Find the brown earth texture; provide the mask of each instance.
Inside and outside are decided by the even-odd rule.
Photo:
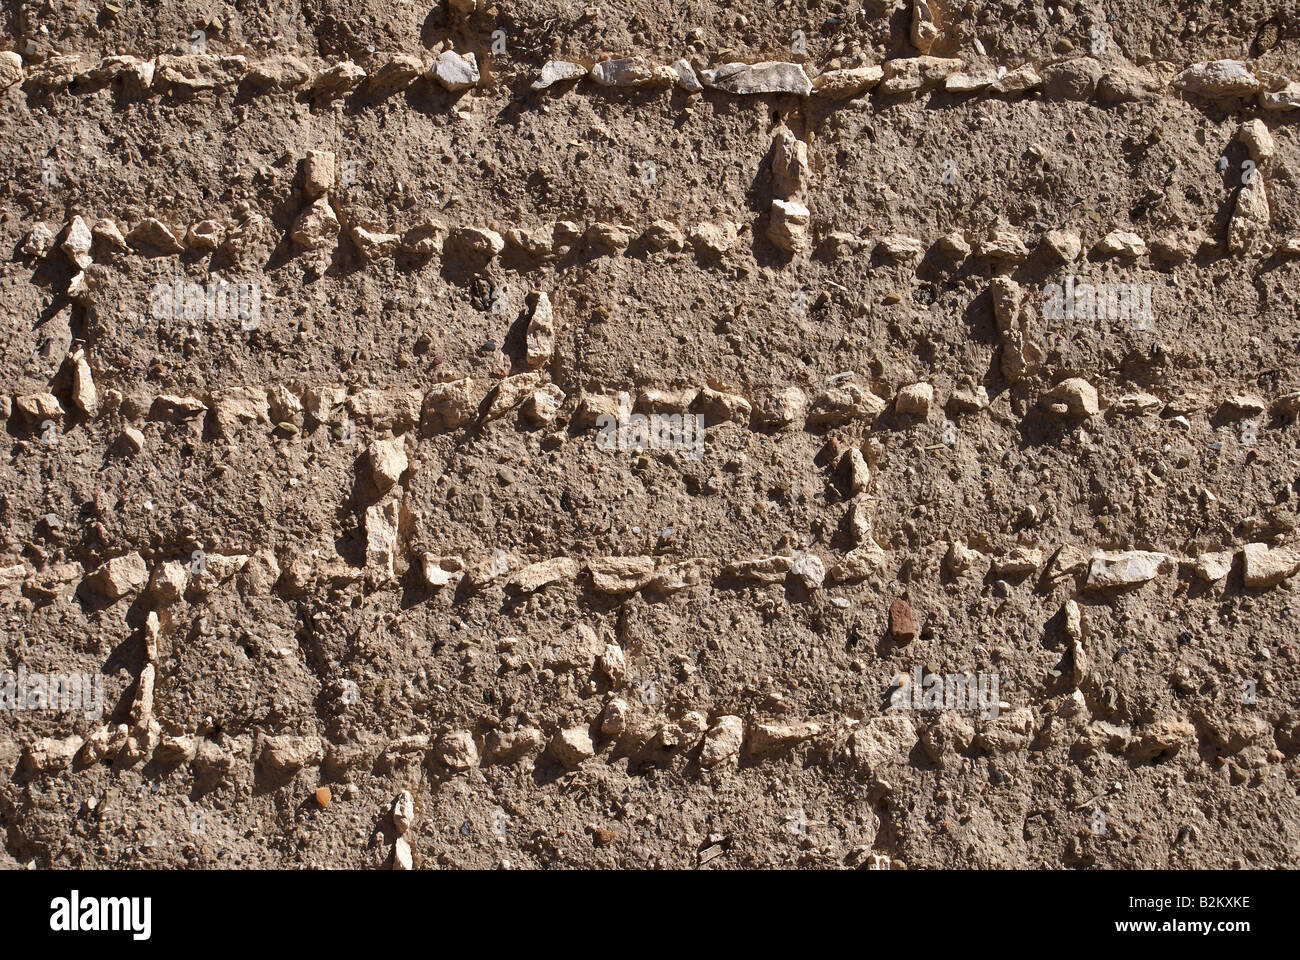
[[[0,862],[10,868],[1277,868],[1300,860],[1300,427],[1300,4],[1110,0],[592,0],[304,0],[266,3],[6,2],[0,8]]]

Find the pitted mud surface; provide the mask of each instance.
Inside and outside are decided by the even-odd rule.
[[[1300,432],[1300,8],[1295,4],[915,3],[522,3],[92,4],[6,3],[0,11],[0,620],[0,858],[9,868],[122,867],[1275,867],[1295,865],[1300,837],[1300,604]],[[52,676],[89,695],[85,705],[43,688]]]

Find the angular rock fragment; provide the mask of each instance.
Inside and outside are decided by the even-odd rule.
[[[540,367],[549,362],[554,352],[555,334],[554,314],[549,295],[544,291],[536,291],[529,294],[529,299],[531,311],[525,338],[526,355],[525,360],[528,367]]]
[[[927,417],[934,398],[933,386],[928,383],[916,383],[904,387],[900,389],[895,401],[895,409],[898,414],[923,418]]]
[[[554,383],[550,383],[531,394],[522,406],[522,413],[529,422],[540,425],[550,424],[559,414],[566,397],[562,389]]]
[[[1127,551],[1116,553],[1098,553],[1093,555],[1090,562],[1085,586],[1090,589],[1107,589],[1130,586],[1148,582],[1172,567],[1172,559],[1166,554],[1148,551]]]
[[[1217,582],[1223,579],[1229,574],[1235,554],[1234,549],[1203,554],[1195,558],[1192,564],[1193,569],[1199,578],[1209,583]]]
[[[1068,378],[1055,386],[1043,395],[1043,400],[1052,412],[1077,418],[1094,417],[1100,410],[1098,395],[1096,388],[1082,378]]]
[[[641,55],[631,57],[605,60],[595,63],[590,71],[591,79],[602,86],[635,87],[659,82],[659,77],[649,62]]]
[[[705,734],[699,756],[699,763],[702,768],[710,769],[737,758],[742,748],[744,740],[744,724],[742,718],[734,715],[726,715],[718,718]]]
[[[920,53],[927,54],[940,34],[927,0],[913,0],[910,30],[910,39]]]
[[[423,402],[421,423],[423,432],[428,433],[442,429],[454,429],[472,421],[477,417],[479,404],[482,398],[478,388],[472,378],[462,378],[457,380],[437,384],[430,389]]]
[[[307,250],[315,250],[333,246],[336,241],[340,227],[337,216],[326,197],[320,196],[299,214],[291,228],[290,237],[296,245]]]
[[[725,220],[718,223],[702,223],[692,226],[688,232],[688,238],[697,252],[708,254],[714,256],[721,256],[730,250],[738,238],[738,227],[730,221]]]
[[[466,771],[478,766],[480,761],[480,752],[472,734],[466,730],[452,730],[442,735],[433,746],[433,756],[447,768],[456,771]]]
[[[906,601],[900,598],[896,598],[891,602],[888,613],[890,635],[895,643],[904,644],[909,643],[916,637],[916,626],[912,609]]]
[[[310,88],[312,95],[318,98],[328,98],[346,95],[356,88],[367,75],[365,70],[351,61],[341,61],[317,75]]]
[[[512,575],[509,582],[511,586],[523,593],[532,593],[554,583],[570,581],[576,578],[578,571],[578,564],[576,560],[566,557],[558,557],[525,566]]]
[[[1174,86],[1189,93],[1212,99],[1232,98],[1249,96],[1257,92],[1261,86],[1259,78],[1240,61],[1224,59],[1213,61],[1196,63],[1178,75],[1173,82]]]
[[[1032,65],[1025,65],[1002,74],[990,87],[992,92],[1000,94],[1018,94],[1037,89],[1043,85],[1043,79]]]
[[[588,75],[588,69],[580,63],[558,60],[550,60],[545,63],[539,77],[530,87],[534,90],[540,91],[558,83],[582,77]]]
[[[807,96],[813,91],[812,83],[799,63],[766,61],[753,64],[735,62],[724,64],[716,68],[702,71],[701,80],[705,86],[739,95],[781,93],[791,93],[801,96]]]
[[[792,748],[800,743],[818,736],[822,731],[821,725],[812,721],[766,721],[756,723],[749,736],[748,749],[755,754],[763,754]]]
[[[541,374],[534,372],[514,375],[501,380],[489,396],[488,408],[484,416],[485,422],[500,418],[519,405],[541,385]]]
[[[395,437],[388,439],[375,441],[370,444],[368,454],[372,483],[382,493],[392,488],[408,468],[409,463],[403,438]]]
[[[261,766],[269,772],[279,777],[287,777],[308,766],[319,765],[324,758],[324,742],[320,737],[312,736],[283,735],[266,738],[263,742],[263,747],[260,759]]]
[[[1234,213],[1229,223],[1227,242],[1229,251],[1240,254],[1247,252],[1257,243],[1268,236],[1271,218],[1271,213],[1262,175],[1257,170],[1253,177],[1242,185],[1237,195]]]
[[[608,594],[617,594],[633,592],[646,586],[653,578],[655,567],[654,557],[608,557],[588,561],[588,570],[591,576],[593,588],[598,592]]]
[[[947,76],[961,69],[963,65],[961,59],[926,56],[888,60],[882,64],[883,78],[880,88],[884,93],[892,95],[911,93],[944,82]]]
[[[743,581],[757,583],[777,583],[783,581],[793,566],[793,558],[782,554],[764,557],[742,560],[726,565],[723,575]]]
[[[135,552],[113,558],[98,566],[83,582],[83,586],[90,592],[112,602],[137,592],[146,584],[148,577],[148,569],[140,554]]]
[[[873,88],[879,83],[885,73],[879,65],[873,65],[854,68],[825,71],[813,80],[813,92],[817,96],[829,99],[846,99],[859,96]]]
[[[754,413],[754,420],[760,426],[772,428],[784,427],[802,420],[807,410],[808,400],[804,391],[795,386],[786,386],[765,394],[759,401]]]
[[[1300,572],[1300,544],[1290,544],[1274,548],[1262,543],[1249,543],[1243,549],[1243,583],[1248,587],[1254,588],[1271,587]]]
[[[792,199],[801,196],[806,188],[809,180],[808,147],[807,143],[797,138],[789,128],[782,125],[775,130],[772,146],[772,166],[773,190],[777,197]]]
[[[72,217],[60,247],[74,265],[83,270],[87,269],[94,261],[91,255],[92,237],[90,227],[80,215]]]
[[[1147,251],[1147,246],[1143,238],[1133,232],[1116,230],[1109,233],[1098,243],[1096,248],[1097,252],[1103,255],[1120,255],[1131,258],[1135,258],[1145,255]]]
[[[1002,341],[1001,368],[1003,375],[1010,381],[1015,381],[1033,370],[1041,359],[1041,350],[1029,340],[1028,321],[1023,309],[1024,295],[1019,284],[1007,277],[995,277],[989,285],[994,314]]]
[[[835,381],[814,399],[806,421],[814,426],[839,426],[855,420],[862,420],[870,424],[887,408],[885,401],[857,383],[853,378]]]
[[[136,224],[128,233],[126,237],[129,244],[137,249],[161,251],[167,255],[184,252],[184,246],[170,228],[157,219],[150,217]]]
[[[676,84],[689,93],[696,93],[702,90],[703,86],[692,65],[686,59],[678,59],[669,66],[676,76]]]
[[[480,80],[480,74],[475,55],[471,52],[460,54],[449,50],[441,53],[426,73],[430,79],[434,79],[448,91],[458,92],[477,86]]]
[[[551,741],[548,747],[549,754],[566,767],[573,769],[595,756],[594,744],[586,727],[570,727],[559,732]]]

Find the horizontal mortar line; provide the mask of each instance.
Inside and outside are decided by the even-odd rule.
[[[152,61],[134,57],[105,57],[81,72],[70,72],[74,67],[72,58],[81,58],[82,54],[68,54],[50,61],[31,67],[23,84],[26,89],[67,90],[74,82],[101,89],[133,69],[139,81],[139,93],[157,93],[160,82],[167,89],[192,94],[241,85],[250,74],[272,63],[283,68],[291,54],[251,62],[241,54],[158,54]],[[831,100],[856,98],[869,92],[880,83],[879,91],[892,95],[886,88],[900,71],[915,69],[921,71],[915,87],[897,90],[899,97],[941,87],[950,93],[977,93],[989,91],[999,96],[1034,93],[1044,82],[1037,70],[1084,58],[1078,57],[1018,64],[1013,68],[979,65],[957,59],[919,56],[894,58],[863,66],[819,72],[816,77],[851,75],[856,71],[881,69],[885,76],[850,94],[819,95],[814,80],[808,77],[800,61],[758,61],[797,67],[809,87],[808,93],[774,90],[731,95],[778,96],[793,94]],[[285,83],[267,80],[260,91],[267,96],[273,87],[290,94],[302,88],[313,90],[323,77],[333,77],[331,70],[349,73],[339,89],[339,97],[369,91],[382,99],[399,92],[419,78],[435,80],[438,60],[431,65],[412,55],[397,55],[372,74],[351,61],[338,61],[313,74],[307,63],[295,57],[294,77],[308,70],[308,75]],[[1246,81],[1229,93],[1213,92],[1206,94],[1210,100],[1253,99],[1266,110],[1283,111],[1300,107],[1300,90],[1290,78],[1264,71],[1274,79],[1266,90],[1264,82],[1250,73],[1254,89]],[[587,73],[561,82],[584,81],[584,87],[602,86],[614,90],[642,89],[668,85],[674,82],[664,75],[653,76],[654,64],[641,55],[613,58],[617,62],[641,60],[652,77],[627,84],[588,83],[591,68],[583,61],[561,61],[582,67]],[[1140,70],[1152,85],[1141,99],[1180,99],[1163,94],[1173,81],[1162,80],[1126,60],[1117,64],[1117,72]],[[970,77],[975,86],[960,90],[947,90],[947,80],[950,75]],[[997,90],[996,85],[1001,78],[984,81],[1001,70],[1015,79],[1015,89]],[[477,75],[474,83],[459,88],[460,80],[451,81],[458,89],[485,89]],[[189,76],[202,70],[227,71],[215,77]],[[704,84],[704,88],[727,94],[726,88]],[[1180,76],[1205,60],[1184,66]],[[155,66],[167,71],[164,78],[157,77]],[[1245,63],[1225,60],[1211,63]],[[322,91],[321,99],[333,98]],[[592,66],[612,61],[594,61]],[[58,67],[69,72],[55,72]],[[701,92],[692,88],[687,93]]]

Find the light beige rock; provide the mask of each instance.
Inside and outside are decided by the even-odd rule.
[[[477,418],[478,406],[482,397],[474,381],[470,377],[456,380],[437,384],[430,389],[423,402],[422,415],[422,426],[426,432],[442,429],[455,429]]]
[[[549,424],[556,419],[566,399],[566,395],[558,385],[551,383],[544,386],[529,396],[522,407],[522,411],[526,419],[533,423],[541,425]]]
[[[554,84],[582,77],[588,74],[587,68],[580,63],[558,60],[550,60],[545,63],[538,80],[534,81],[530,88],[538,91],[548,88]]]
[[[287,734],[265,738],[260,758],[260,765],[269,772],[280,777],[289,776],[308,766],[317,766],[324,759],[325,743],[320,737],[291,735]]]
[[[752,64],[733,62],[702,71],[700,77],[705,86],[739,95],[781,93],[791,93],[806,97],[813,91],[812,83],[799,63],[765,61]]]
[[[784,427],[801,421],[805,416],[808,405],[808,398],[801,388],[791,385],[774,389],[762,397],[753,413],[755,421],[761,426],[775,428]]]
[[[1109,233],[1097,244],[1096,251],[1104,255],[1119,255],[1131,258],[1141,257],[1147,253],[1147,246],[1145,240],[1138,235],[1129,231],[1116,230]]]
[[[431,588],[440,588],[449,584],[464,571],[464,563],[458,557],[446,557],[426,552],[421,558],[421,570],[425,585]]]
[[[659,78],[650,63],[642,56],[603,60],[593,65],[590,71],[591,80],[603,86],[630,87],[641,86],[658,82]]]
[[[439,737],[433,748],[434,755],[447,768],[457,771],[466,771],[479,765],[480,753],[472,734],[466,730],[452,730]]]
[[[547,560],[527,565],[517,571],[509,580],[510,585],[521,592],[532,593],[554,583],[573,581],[578,573],[578,561],[568,557],[556,557]]]
[[[1112,413],[1128,416],[1149,414],[1158,410],[1163,406],[1163,401],[1151,394],[1143,393],[1132,393],[1123,395],[1115,400],[1108,409]]]
[[[504,250],[505,242],[499,233],[490,229],[470,226],[458,228],[448,235],[445,246],[458,253],[473,265],[482,267],[494,259]]]
[[[731,421],[748,424],[752,413],[752,407],[748,400],[739,395],[706,386],[700,389],[693,403],[694,408],[705,415],[708,419],[718,421]]]
[[[546,291],[532,291],[528,298],[531,312],[529,318],[525,341],[526,354],[525,359],[527,366],[534,368],[543,366],[550,361],[554,353],[556,331],[553,307],[549,296]]]
[[[1239,254],[1246,253],[1269,235],[1271,212],[1262,174],[1256,171],[1249,183],[1243,183],[1237,195],[1234,213],[1229,223],[1227,242],[1229,251]]]
[[[1115,553],[1096,553],[1091,558],[1085,586],[1090,589],[1108,589],[1129,586],[1148,582],[1172,567],[1172,559],[1166,554],[1148,551],[1127,551]]]
[[[1300,569],[1300,545],[1295,543],[1277,547],[1271,547],[1262,543],[1249,543],[1243,549],[1243,581],[1245,586],[1253,588],[1271,587],[1296,574]]]
[[[1044,394],[1043,398],[1053,412],[1078,418],[1094,416],[1100,412],[1098,394],[1095,387],[1082,378],[1068,378],[1055,386]]]
[[[1044,237],[1045,244],[1062,263],[1072,263],[1077,260],[1082,252],[1082,240],[1076,231],[1065,229],[1049,230]]]
[[[724,255],[734,246],[738,238],[738,227],[728,219],[715,223],[706,222],[694,225],[688,230],[688,238],[694,248],[698,251],[716,256]]]
[[[366,568],[371,580],[377,583],[387,583],[396,579],[396,564],[399,554],[398,544],[400,509],[398,502],[392,498],[367,507],[364,512],[364,524],[366,539]]]
[[[1199,578],[1210,583],[1218,582],[1223,579],[1229,574],[1236,551],[1230,550],[1206,553],[1199,556],[1192,562],[1193,569]]]
[[[79,349],[69,355],[71,370],[71,400],[87,417],[95,417],[99,410],[99,401],[91,370],[83,351]]]
[[[408,840],[404,837],[397,837],[394,843],[392,853],[392,869],[398,871],[409,871],[414,869],[413,854]]]
[[[1256,118],[1245,122],[1239,126],[1235,136],[1236,140],[1245,146],[1250,157],[1258,166],[1264,166],[1272,159],[1276,152],[1276,143],[1266,124],[1260,119]]]
[[[806,142],[797,138],[788,127],[781,125],[775,131],[772,144],[772,165],[773,191],[777,197],[792,199],[802,196],[809,183],[808,146]]]
[[[517,407],[531,394],[541,387],[541,374],[532,372],[514,375],[501,380],[489,396],[488,408],[484,416],[485,421],[498,419]]]
[[[93,240],[90,227],[80,215],[73,217],[69,224],[60,247],[72,263],[82,270],[87,269],[93,262],[91,250]]]
[[[0,55],[0,89],[7,88],[21,81],[23,77],[23,63],[20,55],[12,51],[2,51]]]
[[[990,294],[995,318],[1002,341],[1001,362],[1002,373],[1008,380],[1013,382],[1034,371],[1042,358],[1041,350],[1031,341],[1027,318],[1023,309],[1024,294],[1019,284],[1006,277],[994,277],[990,284]]]
[[[613,698],[606,704],[601,716],[601,733],[608,737],[618,737],[627,731],[631,715],[631,709],[627,701],[620,698]]]
[[[774,555],[740,560],[727,565],[724,569],[724,575],[748,582],[763,583],[775,583],[783,581],[793,566],[793,557],[782,555]]]
[[[1189,93],[1213,99],[1243,97],[1256,93],[1261,87],[1259,78],[1241,61],[1224,59],[1213,61],[1195,63],[1177,76],[1173,82],[1174,86]]]
[[[707,770],[737,759],[744,743],[744,723],[741,717],[730,715],[718,717],[705,734],[699,756],[699,765]]]
[[[1005,94],[1018,94],[1037,89],[1043,86],[1043,79],[1032,65],[1025,65],[1005,73],[992,84],[991,89],[994,93]]]
[[[573,769],[595,756],[594,744],[586,727],[574,726],[560,731],[551,741],[548,748],[551,755],[564,766]]]
[[[378,440],[371,443],[368,449],[368,455],[372,480],[375,486],[381,493],[386,492],[396,484],[409,465],[404,439],[400,436],[388,439]]]
[[[393,801],[390,812],[392,825],[398,836],[405,835],[412,825],[415,815],[413,798],[409,790],[403,790]]]
[[[354,225],[349,230],[349,236],[357,250],[368,263],[390,256],[399,245],[402,239],[401,235],[374,230],[358,225]]]
[[[587,564],[593,587],[598,593],[613,594],[627,593],[642,589],[650,582],[654,575],[655,561],[653,557],[609,557],[590,560]]]
[[[898,414],[926,418],[933,403],[934,395],[933,385],[922,382],[906,386],[899,390],[895,403],[895,409]]]
[[[186,243],[191,249],[211,251],[216,250],[220,247],[224,238],[224,228],[220,222],[214,219],[204,219],[190,226],[186,234]]]
[[[337,216],[326,197],[320,196],[298,215],[293,224],[290,233],[291,240],[298,246],[307,250],[315,250],[333,246],[336,242],[340,227]]]
[[[185,248],[170,227],[155,218],[151,217],[138,222],[128,233],[126,239],[131,246],[140,249],[154,249],[169,254],[182,253]]]
[[[112,558],[99,566],[83,581],[83,585],[92,592],[112,602],[137,592],[146,584],[148,577],[148,569],[140,554],[135,552]]]
[[[955,58],[943,58],[924,55],[916,57],[887,60],[882,64],[883,78],[880,88],[886,94],[895,95],[916,92],[926,87],[943,83],[949,75],[963,68],[963,61]]]
[[[821,725],[812,721],[763,721],[755,724],[749,736],[749,750],[757,755],[790,748],[800,743],[818,736],[822,731]]]
[[[157,606],[167,606],[180,601],[184,596],[189,580],[189,570],[187,565],[180,561],[165,561],[155,567],[150,577],[146,594]]]
[[[878,64],[854,68],[825,71],[813,80],[813,95],[829,99],[845,99],[859,96],[875,87],[883,77],[884,71]]]
[[[840,426],[859,419],[871,424],[886,408],[886,402],[851,378],[836,380],[814,399],[806,422],[814,426]]]
[[[439,56],[426,75],[440,83],[447,91],[458,92],[477,86],[480,80],[480,73],[474,53],[470,52],[462,54],[451,51],[444,51]]]
[[[927,54],[940,34],[940,30],[934,21],[933,15],[927,0],[913,0],[910,29],[910,40],[920,53]]]
[[[343,61],[334,65],[317,75],[310,88],[313,95],[319,98],[328,98],[346,95],[357,87],[367,75],[365,70],[351,61]]]
[[[809,248],[809,238],[810,210],[799,201],[774,199],[771,204],[770,218],[767,230],[767,236],[775,246],[789,253],[801,253]]]

